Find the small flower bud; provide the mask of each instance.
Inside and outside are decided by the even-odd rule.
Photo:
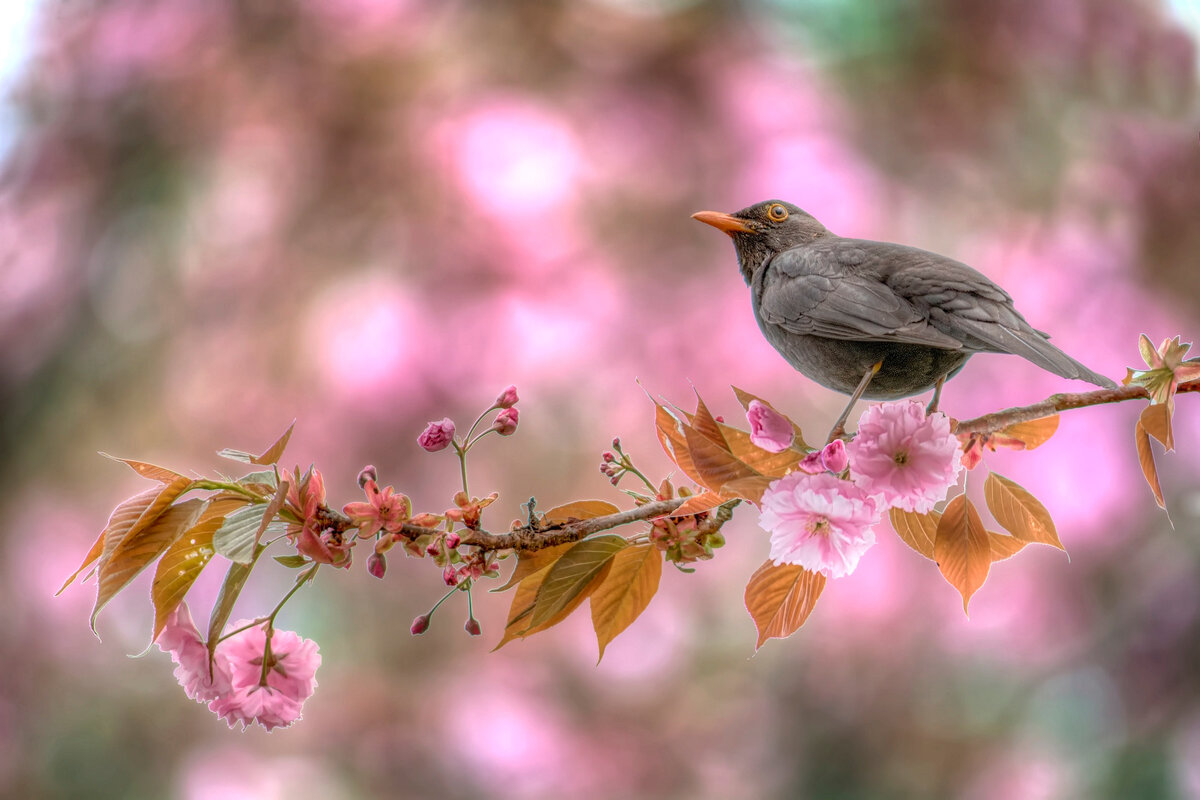
[[[842,439],[836,439],[824,447],[821,452],[821,460],[824,467],[829,471],[836,474],[843,472],[849,466],[849,460],[845,444]]]
[[[418,438],[418,444],[429,453],[439,451],[447,447],[453,439],[455,428],[453,421],[448,418],[444,418],[440,421],[432,421],[428,423],[425,429]]]
[[[616,437],[612,441],[612,449],[619,451],[621,447],[620,439]]]
[[[443,572],[443,579],[446,585],[452,587],[457,585],[459,581],[456,573],[456,569],[452,566],[447,566]]]
[[[493,406],[503,409],[510,408],[518,402],[517,391],[515,385],[510,385],[500,393]]]
[[[426,553],[430,556],[436,557],[440,554],[441,550],[436,541],[435,541],[426,546]]]
[[[451,532],[446,535],[445,540],[446,547],[450,549],[457,548],[461,542],[461,538],[457,533]]]
[[[373,577],[383,579],[386,569],[386,557],[379,553],[373,553],[368,557],[367,564],[368,571]]]
[[[611,463],[617,460],[615,454],[611,451],[606,450],[602,453],[602,457],[603,461],[607,463]]]
[[[413,619],[410,629],[410,633],[413,635],[419,635],[428,630],[430,623],[430,615],[421,615]]]
[[[469,617],[464,626],[464,628],[469,635],[474,636],[479,636],[481,633],[481,627],[478,622],[474,617]]]
[[[725,421],[723,415],[718,415],[714,418],[716,422],[720,423],[724,423]]]
[[[613,475],[610,480],[610,483],[615,486],[619,484],[620,476],[618,475]]]
[[[503,436],[508,436],[513,434],[517,428],[519,413],[516,408],[510,407],[501,411],[494,420],[492,427],[499,434]]]
[[[376,468],[372,465],[368,465],[360,471],[358,478],[358,483],[361,488],[365,488],[368,481],[377,482],[377,475]]]

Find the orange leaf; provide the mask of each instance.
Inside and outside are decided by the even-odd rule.
[[[143,569],[151,563],[179,538],[184,531],[192,526],[201,511],[204,501],[197,499],[192,499],[171,506],[149,523],[128,535],[100,565],[98,571],[98,591],[90,622],[93,632],[98,614],[106,604],[131,582]]]
[[[655,400],[656,410],[656,430],[660,443],[668,457],[690,478],[697,483],[701,483],[695,466],[692,461],[684,432],[684,423],[672,414],[670,410]]]
[[[758,473],[704,436],[689,427],[684,428],[689,455],[695,469],[697,482],[709,490],[720,492],[725,485],[742,478],[759,477]]]
[[[725,439],[718,424],[697,392],[696,394],[697,408],[695,414],[691,416],[690,421],[692,428],[722,449],[728,450],[728,444]]]
[[[762,496],[770,485],[775,479],[758,475],[754,475],[728,482],[721,487],[721,495],[733,495],[750,501],[757,505],[761,505]]]
[[[1007,535],[991,531],[987,531],[991,552],[991,559],[993,563],[1011,557],[1024,548],[1029,542]]]
[[[195,524],[185,532],[168,548],[158,563],[151,590],[151,596],[155,611],[155,622],[152,640],[157,639],[170,615],[184,598],[193,583],[210,560],[214,552],[212,544],[213,533],[221,526],[226,515],[248,503],[248,499],[235,497],[210,499]]]
[[[514,639],[527,637],[555,626],[574,612],[591,593],[604,582],[611,564],[611,560],[584,588],[559,611],[546,621],[536,626],[529,623],[538,604],[538,598],[543,582],[553,566],[553,562],[523,579],[514,594],[504,635],[491,652],[493,652]]]
[[[607,577],[591,594],[591,616],[599,647],[599,661],[603,656],[607,644],[630,625],[645,609],[658,589],[662,571],[662,554],[653,544],[645,543],[627,547],[619,551],[613,559]]]
[[[111,551],[150,506],[161,491],[159,488],[152,488],[122,502],[111,514],[107,524],[94,543],[78,568],[64,583],[56,594],[61,594],[75,579],[81,572],[103,555],[105,550]],[[110,547],[105,545],[111,541]]]
[[[722,424],[718,424],[728,444],[731,454],[755,471],[772,478],[782,477],[794,469],[804,457],[804,453],[790,447],[778,453],[770,452],[753,444],[748,432]]]
[[[745,391],[735,386],[731,386],[739,402],[747,412],[751,401],[757,400],[791,421],[795,437],[795,443],[799,450],[808,450],[809,446],[805,443],[801,429],[797,424],[785,415],[780,412],[771,404],[762,398]]]
[[[296,422],[294,419],[288,429],[265,451],[260,455],[254,455],[245,451],[227,448],[218,452],[219,456],[244,463],[259,465],[272,465],[277,463],[289,441]]]
[[[663,516],[670,518],[684,517],[701,513],[718,507],[737,498],[737,496],[708,491],[704,491],[690,497],[674,511]]]
[[[168,484],[175,480],[184,476],[172,470],[145,462],[120,458],[101,451],[100,455],[127,465],[142,477]]]
[[[584,520],[619,513],[620,509],[610,502],[601,500],[583,500],[569,503],[552,508],[544,514],[544,521],[549,524],[564,524],[573,520]]]
[[[985,497],[988,508],[997,521],[1016,538],[1031,542],[1045,543],[1065,551],[1049,513],[1044,506],[1025,489],[1013,481],[993,472],[989,474],[985,482]]]
[[[1166,511],[1165,501],[1158,475],[1153,453],[1151,447],[1149,435],[1140,417],[1135,427],[1135,441],[1140,463],[1145,479],[1151,490],[1159,507]]]
[[[826,576],[805,569],[798,565],[776,565],[768,559],[750,578],[745,591],[745,604],[757,627],[758,637],[755,649],[759,649],[769,638],[786,638],[802,626],[812,611],[826,583]]]
[[[924,513],[912,512],[893,507],[889,512],[889,518],[895,531],[904,543],[923,556],[933,560],[937,529],[942,513],[935,511]]]
[[[527,577],[546,568],[555,561],[568,549],[574,545],[573,541],[557,546],[530,551],[519,551],[517,558],[517,564],[510,578],[503,586],[490,591],[499,592],[505,591],[519,583]]]
[[[985,581],[991,564],[991,544],[978,512],[965,495],[959,494],[948,503],[938,524],[934,546],[934,556],[943,577],[962,594],[964,613],[971,597]]]
[[[1153,404],[1145,407],[1139,416],[1139,422],[1148,434],[1158,440],[1163,446],[1166,452],[1170,452],[1174,449],[1171,411],[1169,406],[1165,404]]]
[[[1018,440],[1024,443],[1025,449],[1031,450],[1043,444],[1052,437],[1059,427],[1059,415],[1055,414],[1050,416],[1015,424],[998,431],[996,435]]]
[[[617,534],[601,534],[575,543],[552,564],[539,589],[534,610],[531,615],[530,626],[535,627],[542,625],[570,604],[585,590],[589,592],[597,586],[591,581],[598,573],[608,571],[617,552],[627,546],[626,540]]]

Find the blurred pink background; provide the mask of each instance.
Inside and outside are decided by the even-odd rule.
[[[0,128],[0,457],[4,568],[0,584],[0,796],[50,798],[969,798],[1200,798],[1200,407],[1180,398],[1176,453],[1159,460],[1174,531],[1140,479],[1131,433],[1137,404],[1070,412],[1049,444],[1032,453],[989,455],[984,464],[1024,484],[1050,508],[1072,557],[1036,546],[995,568],[964,619],[956,591],[885,529],[854,575],[831,585],[804,629],[751,657],[756,632],[742,605],[743,584],[768,550],[751,508],[737,512],[724,550],[690,577],[667,569],[659,597],[598,665],[587,614],[495,653],[510,597],[479,594],[480,639],[462,634],[462,606],[449,602],[419,640],[407,628],[442,592],[429,564],[393,559],[385,582],[367,577],[361,553],[351,574],[324,574],[279,620],[321,644],[320,688],[294,729],[234,733],[182,695],[161,652],[130,660],[150,639],[149,575],[105,610],[96,641],[87,628],[93,584],[53,597],[119,500],[141,489],[140,480],[96,450],[211,474],[221,447],[261,449],[298,417],[286,464],[319,464],[336,505],[356,499],[355,474],[368,462],[423,510],[442,511],[457,485],[456,459],[415,447],[425,421],[448,415],[464,426],[509,382],[520,387],[521,427],[512,439],[488,438],[472,456],[471,488],[502,494],[484,521],[503,529],[532,494],[544,507],[578,498],[620,499],[595,468],[614,434],[656,480],[671,469],[654,439],[648,391],[687,405],[694,385],[715,411],[740,420],[730,383],[767,397],[814,433],[828,427],[842,400],[795,374],[759,336],[728,240],[687,218],[702,207],[731,211],[773,196],[798,203],[839,234],[904,242],[960,257],[1008,288],[1027,317],[1079,360],[1117,379],[1138,362],[1136,334],[1200,336],[1200,161],[1196,5],[1115,0],[747,0],[523,2],[118,0],[18,3],[8,15]],[[942,408],[960,418],[1085,388],[1011,357],[979,356],[946,388]],[[238,605],[247,617],[270,608],[293,576],[265,568]],[[189,595],[203,619],[221,576],[211,569]]]

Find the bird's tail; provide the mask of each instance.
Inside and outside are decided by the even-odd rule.
[[[1104,388],[1117,388],[1117,384],[1112,380],[1095,372],[1068,355],[1048,341],[1045,334],[1030,327],[1025,330],[1014,330],[1001,325],[992,325],[987,332],[993,343],[1003,345],[1002,351],[1021,356],[1039,367],[1065,378],[1082,380]]]

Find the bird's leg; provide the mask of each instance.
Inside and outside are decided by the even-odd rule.
[[[942,376],[937,381],[935,385],[935,389],[932,400],[926,410],[926,417],[937,411],[940,399],[940,395],[947,376]]]
[[[883,361],[881,360],[870,367],[863,377],[850,398],[848,403],[835,423],[828,437],[827,443],[832,442],[845,434],[844,425],[854,405],[866,390],[874,376],[881,368]]]

